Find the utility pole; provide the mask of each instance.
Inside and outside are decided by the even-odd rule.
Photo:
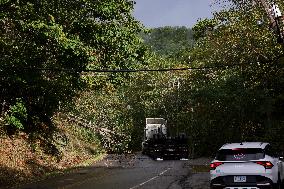
[[[267,0],[258,0],[261,4],[265,10],[271,24],[274,24],[275,22],[274,18],[271,13],[271,9],[269,5],[266,1]]]
[[[173,84],[174,88],[175,86],[177,90],[176,109],[176,129],[177,127],[176,132],[178,137],[180,131],[179,127],[180,127],[179,121],[180,121],[179,119],[180,115],[179,117],[180,111],[179,113],[180,99],[179,91],[180,89],[180,79],[181,78],[177,77],[174,82]]]
[[[266,1],[268,0],[257,0],[262,6],[265,10],[270,22],[270,24],[274,31],[277,33],[278,37],[277,41],[283,45],[284,43],[284,17],[283,17],[281,12],[277,4],[275,3],[270,3]]]

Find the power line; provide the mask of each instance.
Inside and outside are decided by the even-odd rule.
[[[13,69],[10,67],[4,67],[4,69],[0,67],[0,72],[6,71],[9,70],[15,71],[18,69],[22,70],[37,71],[44,71],[63,72],[80,73],[84,72],[87,73],[91,72],[96,73],[124,73],[145,72],[161,72],[180,71],[201,70],[223,69],[228,69],[240,66],[244,66],[253,65],[253,63],[234,63],[236,64],[232,64],[224,65],[225,64],[219,65],[210,66],[194,67],[174,68],[169,68],[149,69],[145,68],[139,69],[85,69],[87,70],[81,69],[76,69],[58,68],[54,68],[48,67],[44,68],[32,67],[12,67]],[[272,60],[265,63],[272,64],[284,55],[279,55]]]
[[[229,65],[218,65],[212,66],[194,67],[174,68],[170,68],[150,69],[145,68],[141,69],[92,69],[82,70],[70,69],[50,68],[29,68],[25,67],[20,69],[28,70],[47,71],[69,72],[75,72],[73,73],[80,72],[84,72],[103,73],[124,73],[143,72],[161,72],[180,71],[199,70],[203,70],[220,68],[227,69],[231,67],[241,66],[245,64],[231,64]]]
[[[204,67],[194,67],[176,68],[171,68],[153,69],[136,69],[130,70],[132,69],[120,70],[87,70],[82,72],[107,72],[116,73],[139,72],[164,72],[177,71],[181,71],[198,70],[202,70],[211,69],[228,67],[230,66],[217,66],[211,67],[208,66]]]

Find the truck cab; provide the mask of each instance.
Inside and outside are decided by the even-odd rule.
[[[167,131],[167,121],[163,118],[146,118],[146,125],[144,131],[144,139],[142,143],[142,154],[145,154],[153,158],[153,159],[162,160],[165,158],[178,159],[187,159],[188,157],[188,149],[187,138],[185,134],[178,135],[173,137],[170,137],[168,132]]]

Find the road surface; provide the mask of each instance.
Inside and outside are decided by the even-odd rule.
[[[20,189],[100,189],[187,189],[205,189],[209,188],[209,181],[208,166],[209,160],[205,159],[197,160],[179,161],[175,160],[155,161],[145,156],[138,154],[134,155],[109,155],[103,160],[90,167],[86,168],[78,169],[70,173],[21,187]]]

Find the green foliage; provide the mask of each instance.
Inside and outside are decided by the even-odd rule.
[[[193,64],[203,66],[222,66],[226,65],[228,67],[205,70],[192,74],[186,79],[190,86],[184,86],[183,92],[186,92],[188,100],[186,100],[182,103],[190,109],[189,115],[185,122],[190,123],[190,132],[196,132],[192,137],[194,143],[197,143],[199,154],[204,154],[209,151],[201,146],[205,144],[213,149],[217,148],[222,144],[227,142],[252,141],[258,140],[271,142],[279,146],[283,146],[283,141],[279,140],[277,142],[271,138],[278,138],[280,134],[266,131],[281,127],[283,120],[283,109],[278,106],[283,103],[283,99],[279,98],[283,93],[283,80],[283,60],[277,58],[283,55],[283,50],[280,45],[276,43],[276,35],[269,30],[269,26],[266,24],[262,27],[256,26],[256,20],[262,17],[263,13],[262,9],[256,6],[251,6],[251,4],[238,4],[233,9],[223,10],[215,14],[212,20],[201,21],[194,28],[199,31],[199,39],[195,47],[191,53]],[[216,23],[210,32],[204,32],[209,22]],[[214,139],[215,143],[211,144],[206,141],[213,141]]]
[[[96,133],[96,135],[100,140],[101,144],[107,151],[112,152],[123,152],[128,150],[129,141],[131,136],[129,131],[131,126],[131,121],[127,115],[128,111],[124,103],[119,97],[117,92],[110,83],[108,86],[106,86],[99,91],[96,90],[86,91],[79,96],[76,101],[75,105],[77,106],[73,107],[72,113],[77,116],[84,119],[89,121],[96,127],[104,129],[108,131],[108,134],[99,132]]]
[[[142,44],[142,41],[138,34],[143,31],[142,25],[132,17],[133,2],[128,0],[101,0],[97,1],[87,0],[80,0],[76,1],[70,0],[49,0],[37,1],[33,0],[25,1],[1,1],[0,8],[0,50],[1,54],[0,61],[0,85],[1,89],[0,94],[0,103],[3,105],[2,110],[6,111],[16,98],[21,98],[27,109],[28,116],[25,129],[31,131],[39,128],[42,122],[48,125],[52,125],[50,117],[67,103],[72,101],[73,97],[86,86],[86,80],[82,77],[82,71],[87,69],[124,68],[133,68],[144,62],[145,58],[145,49]],[[106,81],[116,82],[117,77],[108,77]],[[95,83],[100,83],[100,80],[96,80]]]
[[[232,8],[215,13],[214,18],[202,20],[193,28],[196,41],[193,46],[192,30],[185,28],[175,28],[169,27],[152,29],[149,35],[144,35],[145,43],[150,46],[155,53],[154,55],[148,54],[149,64],[145,67],[155,68],[196,67],[214,67],[210,69],[191,70],[178,72],[135,73],[115,76],[121,80],[109,83],[108,79],[114,75],[97,75],[98,78],[86,76],[92,90],[82,94],[74,111],[82,117],[92,121],[103,128],[108,128],[120,133],[124,133],[129,137],[123,142],[122,138],[116,138],[118,146],[112,145],[110,151],[139,150],[142,138],[146,117],[162,117],[168,120],[169,130],[173,135],[179,132],[186,132],[190,138],[190,149],[197,155],[212,155],[220,145],[228,142],[253,141],[268,141],[281,148],[284,141],[280,139],[283,128],[283,81],[283,58],[278,59],[283,53],[282,47],[276,43],[276,37],[267,24],[261,27],[256,25],[256,20],[263,17],[263,10],[249,4],[234,4]]]
[[[7,122],[17,129],[33,129],[42,122],[51,124],[50,117],[57,111],[64,109],[92,123],[99,128],[106,129],[111,135],[83,133],[86,138],[99,138],[103,147],[112,152],[121,152],[131,150],[139,150],[146,117],[162,117],[167,118],[171,133],[186,132],[190,137],[191,150],[200,155],[211,155],[222,143],[256,140],[273,142],[280,148],[283,144],[280,133],[283,132],[284,82],[283,67],[284,63],[282,46],[276,43],[276,36],[270,29],[266,17],[263,27],[257,26],[256,21],[264,16],[264,10],[248,1],[226,1],[233,4],[229,9],[216,12],[213,18],[200,21],[191,29],[184,27],[168,27],[152,29],[149,34],[143,34],[145,46],[139,34],[145,33],[143,26],[132,17],[133,2],[128,0],[100,0],[95,2],[90,0],[31,1],[5,1],[0,6],[0,49],[1,53],[0,62],[0,102],[4,111],[8,111]],[[184,72],[118,73],[102,74],[81,72],[86,69],[111,69],[166,68],[185,67],[190,66],[195,67],[209,66],[213,69],[189,70]],[[75,106],[63,107],[75,98]],[[14,104],[17,98],[23,99]],[[280,7],[284,6],[283,2],[279,2]],[[154,53],[149,51],[149,45]]]
[[[192,29],[192,30],[194,34],[193,36],[195,40],[199,40],[197,39],[204,37],[213,30],[216,25],[216,24],[215,20],[211,19],[206,19],[202,20],[198,21],[198,22]]]
[[[188,57],[187,51],[188,52],[192,48],[194,43],[192,30],[190,28],[182,27],[174,27],[166,26],[168,27],[155,28],[151,29],[148,34],[144,34],[143,37],[145,41],[146,44],[151,47],[151,49],[159,55],[169,58],[177,59],[183,61],[188,61],[187,57]]]
[[[127,89],[128,93],[127,98],[133,109],[130,114],[137,130],[132,134],[137,138],[136,146],[141,140],[145,117],[163,117],[167,119],[172,133],[185,131],[190,137],[190,146],[195,155],[212,155],[219,146],[228,142],[253,141],[268,141],[279,147],[283,146],[283,140],[279,140],[283,126],[283,77],[283,58],[278,58],[284,54],[281,45],[276,43],[276,37],[267,24],[261,27],[256,25],[256,20],[263,16],[263,10],[250,4],[233,6],[234,8],[217,12],[213,19],[200,21],[194,28],[197,41],[194,47],[188,53],[191,57],[190,65],[196,67],[210,66],[214,69],[193,70],[185,72],[138,74],[133,76],[134,80]],[[181,67],[186,65],[180,60],[172,61],[170,65],[168,61],[154,57],[150,66],[165,67]],[[163,49],[158,40],[156,53]],[[181,85],[172,85],[178,79]],[[169,52],[174,52],[174,48],[169,48]]]
[[[6,117],[6,123],[10,126],[14,128],[12,129],[19,130],[23,130],[24,128],[24,124],[27,120],[27,116],[28,116],[26,107],[25,106],[22,100],[18,99],[17,100],[15,104],[15,105],[10,106],[10,108]]]

